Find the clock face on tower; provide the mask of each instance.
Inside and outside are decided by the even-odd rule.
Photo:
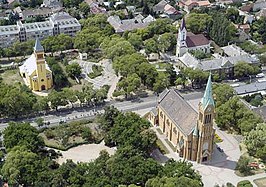
[[[209,113],[211,111],[211,107],[208,107],[207,110]]]

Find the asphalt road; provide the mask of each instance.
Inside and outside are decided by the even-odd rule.
[[[43,117],[45,122],[50,122],[50,126],[54,126],[59,125],[59,121],[69,122],[77,120],[86,119],[91,119],[95,118],[96,115],[104,112],[103,108],[107,105],[112,105],[120,110],[125,112],[139,110],[154,107],[156,106],[157,98],[156,96],[151,96],[147,97],[138,99],[140,100],[130,101],[125,101],[121,102],[117,101],[111,101],[106,103],[106,105],[97,107],[86,108],[82,109],[78,108],[72,110],[74,111],[61,112],[51,115],[40,116],[38,117],[25,120],[20,120],[30,122],[33,126],[37,127],[37,125],[35,122],[36,118]],[[0,131],[1,131],[8,126],[8,123],[0,123]]]

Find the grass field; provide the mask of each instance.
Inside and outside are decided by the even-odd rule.
[[[164,154],[169,154],[169,151],[166,147],[159,138],[158,140],[157,138],[156,144],[163,155]]]
[[[19,69],[15,69],[11,70],[7,70],[0,74],[0,75],[3,79],[3,83],[10,84],[10,85],[14,85],[14,83],[24,83],[22,78],[19,73]]]

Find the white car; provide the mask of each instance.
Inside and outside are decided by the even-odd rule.
[[[260,73],[256,75],[256,78],[262,78],[266,76],[262,73]]]

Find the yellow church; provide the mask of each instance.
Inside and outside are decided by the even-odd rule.
[[[199,163],[206,162],[211,160],[213,151],[215,130],[214,125],[215,111],[215,107],[214,100],[212,94],[212,87],[211,76],[210,74],[207,84],[205,92],[203,97],[199,103],[198,107],[198,111],[188,102],[187,102],[177,90],[173,89],[167,89],[160,95],[157,107],[152,110],[147,117],[150,122],[155,126],[158,126],[161,130],[166,136],[169,142],[175,147],[175,151],[179,154],[179,156],[187,160],[195,161]]]
[[[44,53],[44,49],[40,42],[38,38],[37,37],[34,48],[34,52],[29,58],[24,61],[23,65],[19,67],[21,76],[22,76],[29,88],[34,91],[41,91],[50,89],[53,85],[52,72],[49,67],[45,59]]]

